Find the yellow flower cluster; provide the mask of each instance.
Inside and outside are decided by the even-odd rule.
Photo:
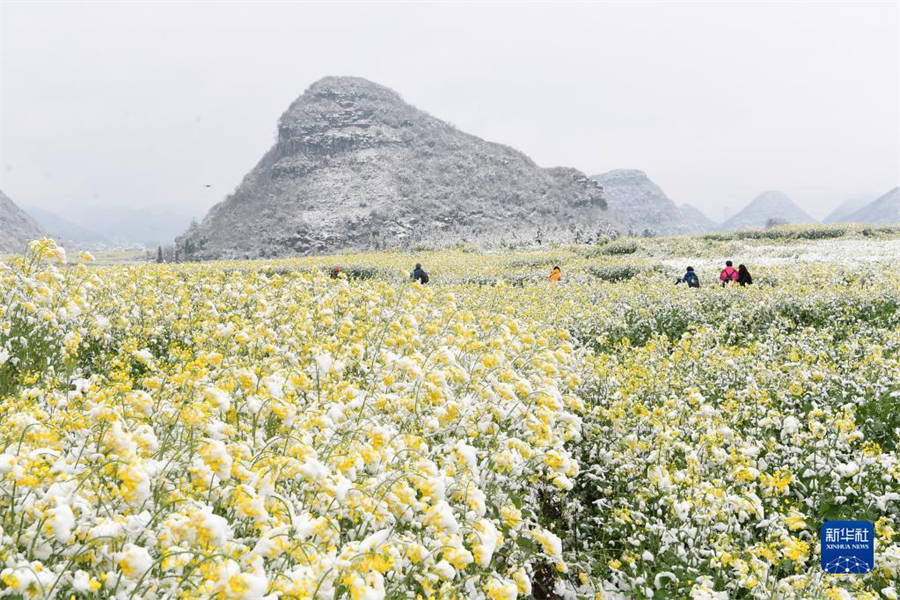
[[[677,597],[891,597],[900,573],[900,463],[897,446],[900,357],[900,282],[863,258],[900,256],[896,238],[772,242],[764,240],[644,240],[628,245],[475,253],[463,248],[421,255],[432,280],[426,287],[409,281],[410,256],[399,252],[242,263],[97,266],[87,254],[73,262],[50,240],[34,242],[28,254],[0,266],[0,596],[31,598],[473,598],[504,599],[555,594],[569,598]],[[860,577],[823,578],[818,566],[818,526],[827,518],[875,520],[878,548],[874,573]],[[701,249],[709,256],[739,251],[764,259],[751,289],[673,286],[683,262],[714,274],[717,261],[687,259]],[[545,282],[553,265],[564,265],[560,284]]]
[[[3,323],[17,362],[4,372],[0,434],[0,504],[3,508],[1,557],[5,585],[30,598],[101,590],[109,596],[259,598],[266,596],[380,598],[398,589],[430,597],[476,593],[511,599],[530,591],[530,574],[541,560],[564,565],[560,541],[550,530],[552,523],[531,508],[533,489],[569,487],[579,470],[566,445],[580,436],[579,356],[566,331],[505,311],[471,306],[450,289],[333,279],[317,271],[279,273],[211,267],[60,267],[61,250],[44,240],[32,246],[32,255],[6,266]],[[27,344],[16,344],[27,330]]]

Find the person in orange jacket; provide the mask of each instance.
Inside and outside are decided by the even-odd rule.
[[[555,266],[552,271],[549,277],[549,282],[559,282],[561,275],[561,271],[559,266]]]

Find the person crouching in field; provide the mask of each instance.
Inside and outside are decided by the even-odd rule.
[[[420,263],[416,263],[415,267],[411,275],[411,279],[414,281],[417,281],[424,285],[429,282],[429,277],[426,271],[422,267]]]
[[[559,266],[555,266],[552,271],[549,277],[549,281],[552,283],[559,282],[561,277],[561,271]]]
[[[721,283],[723,287],[728,283],[732,281],[737,281],[738,277],[738,272],[733,268],[733,264],[731,260],[726,261],[726,266],[721,272],[719,278]]]
[[[739,284],[741,286],[751,285],[753,283],[753,279],[745,265],[741,264],[738,268],[738,276],[736,280]]]
[[[692,266],[688,266],[684,275],[676,281],[676,284],[683,282],[687,284],[688,287],[693,288],[700,288],[700,281]]]

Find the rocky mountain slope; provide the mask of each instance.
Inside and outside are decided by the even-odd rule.
[[[698,233],[707,230],[705,223],[694,218],[682,211],[643,171],[631,169],[619,169],[591,177],[604,188],[604,195],[610,207],[618,211],[634,234],[673,235]]]
[[[722,224],[722,229],[727,230],[765,228],[772,225],[812,223],[816,221],[799,207],[785,194],[779,191],[766,191],[755,198],[743,209]]]
[[[886,224],[888,223],[900,223],[900,187],[896,187],[891,190],[857,211],[847,216],[842,220],[846,222]]]
[[[313,84],[285,111],[278,124],[278,139],[230,197],[213,207],[204,219],[177,240],[183,255],[190,258],[256,257],[335,252],[344,249],[406,247],[417,244],[446,245],[461,240],[486,243],[588,239],[600,232],[625,229],[621,219],[607,207],[600,187],[577,170],[565,168],[544,169],[514,149],[466,134],[404,102],[396,92],[361,78],[328,77]]]
[[[28,242],[46,236],[36,221],[16,205],[10,198],[0,191],[0,252],[9,253],[19,253],[25,250]]]

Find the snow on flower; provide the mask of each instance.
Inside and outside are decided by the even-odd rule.
[[[330,278],[334,257],[182,265],[69,263],[51,239],[33,242],[28,255],[0,261],[0,595],[27,598],[111,597],[330,598],[470,597],[507,600],[552,592],[566,598],[895,598],[900,566],[898,402],[900,282],[881,266],[900,259],[897,232],[845,229],[840,240],[805,229],[792,238],[642,238],[626,257],[604,253],[605,243],[474,252],[452,249],[416,255],[434,276],[428,286],[408,285],[406,253],[342,254],[342,277]],[[818,563],[818,524],[825,513],[874,520],[877,546],[875,569],[853,578],[823,578]],[[703,280],[716,277],[720,254],[728,250],[750,264],[759,284],[746,288],[672,286],[667,267],[692,263]],[[565,285],[547,287],[543,267],[564,264]]]
[[[75,516],[71,508],[65,503],[50,510],[48,518],[45,524],[45,528],[59,543],[68,543],[72,530],[75,524]]]
[[[148,571],[153,567],[153,560],[149,552],[143,547],[130,543],[126,543],[121,552],[115,555],[116,562],[122,571],[125,577],[134,580],[140,579]]]

